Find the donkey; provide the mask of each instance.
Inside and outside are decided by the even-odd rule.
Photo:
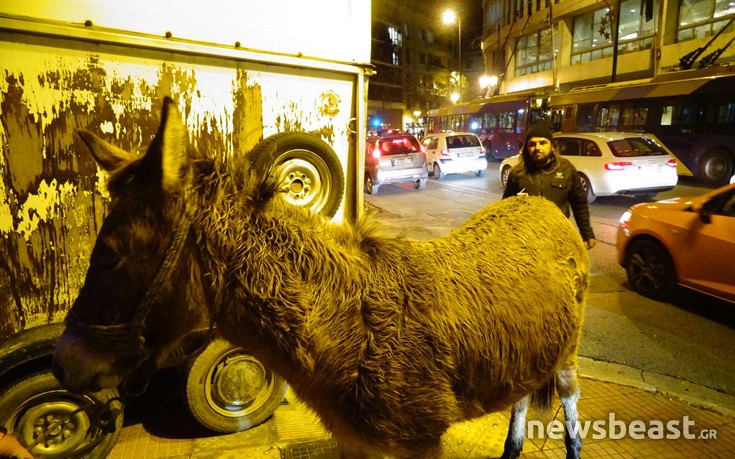
[[[342,457],[371,457],[384,453],[400,458],[441,458],[441,436],[451,424],[514,406],[503,458],[518,458],[524,441],[526,411],[532,399],[548,406],[555,389],[561,398],[568,427],[577,423],[577,352],[588,281],[588,257],[577,231],[554,205],[538,197],[516,197],[490,204],[448,235],[427,241],[382,237],[371,222],[337,223],[280,199],[273,174],[255,172],[243,154],[224,165],[189,148],[187,131],[172,100],[165,98],[160,128],[145,154],[136,158],[83,130],[79,134],[99,165],[110,173],[108,185],[112,201],[94,247],[84,285],[70,311],[53,359],[53,372],[68,391],[94,391],[119,385],[141,368],[161,362],[190,330],[210,321],[219,335],[250,353],[287,380],[298,397],[311,407],[338,442]],[[566,429],[567,458],[577,458],[582,444],[576,429]]]

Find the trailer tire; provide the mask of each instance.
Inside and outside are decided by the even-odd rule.
[[[345,185],[345,180],[340,160],[332,148],[325,142],[315,135],[299,132],[284,132],[272,135],[259,142],[248,154],[252,166],[260,173],[269,172],[278,178],[284,199],[288,202],[298,206],[303,206],[331,218],[335,215],[341,204]]]
[[[0,389],[0,425],[4,426],[25,445],[33,445],[30,451],[36,459],[50,458],[73,457],[93,459],[106,457],[114,447],[123,426],[122,404],[117,389],[108,389],[92,394],[72,394],[64,389],[50,371],[40,371],[29,375],[18,381]],[[46,442],[38,441],[39,434],[45,436]],[[94,408],[90,413],[84,409],[89,406]]]

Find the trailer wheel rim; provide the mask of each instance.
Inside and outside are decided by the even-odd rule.
[[[332,187],[331,178],[328,166],[319,156],[308,150],[299,149],[288,151],[276,160],[275,174],[278,179],[284,200],[294,205],[303,206],[315,210],[319,210],[325,207],[329,199],[329,191]]]

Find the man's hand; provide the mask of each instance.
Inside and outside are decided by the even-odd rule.
[[[588,249],[588,250],[592,248],[596,245],[596,240],[594,239],[589,239],[585,241],[586,248]]]
[[[7,432],[7,431],[4,427],[0,426],[0,458],[7,458],[30,459],[33,457],[29,451],[22,445],[19,442],[15,436]]]

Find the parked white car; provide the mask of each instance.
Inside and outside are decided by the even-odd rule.
[[[561,155],[570,161],[577,170],[587,191],[588,202],[592,202],[599,196],[632,195],[647,199],[653,198],[657,193],[673,189],[678,181],[675,158],[669,149],[652,134],[619,132],[602,132],[600,133],[575,133],[554,135],[554,142]],[[520,157],[516,155],[502,161],[499,167],[501,184],[505,187],[511,167],[518,163]]]
[[[427,135],[422,141],[426,154],[429,171],[435,179],[441,179],[447,174],[455,174],[473,172],[478,176],[483,176],[487,168],[485,150],[476,134],[467,132],[446,132]]]

